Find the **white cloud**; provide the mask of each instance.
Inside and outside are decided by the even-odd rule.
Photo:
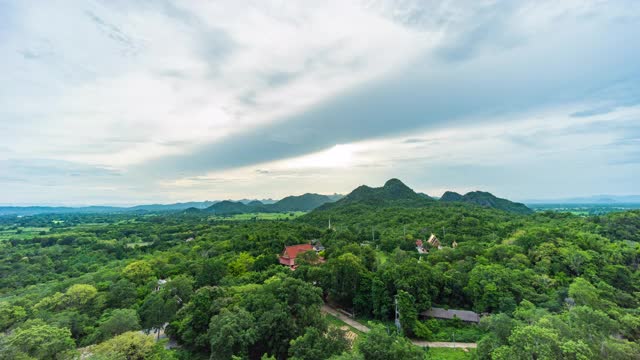
[[[638,49],[612,40],[627,41],[638,36],[634,26],[640,18],[640,3],[625,1],[477,1],[469,2],[408,0],[318,1],[178,1],[140,2],[101,0],[60,3],[12,0],[0,3],[0,121],[0,198],[7,202],[112,203],[286,195],[294,191],[345,192],[362,183],[380,183],[389,177],[407,178],[410,184],[435,195],[450,186],[465,190],[475,187],[494,188],[518,197],[526,185],[529,194],[546,191],[590,193],[614,183],[620,191],[635,191],[631,179],[638,173],[637,133],[624,133],[638,118],[636,104],[640,102]],[[158,178],[145,167],[152,159],[168,170]],[[571,176],[581,178],[582,186],[566,186]],[[552,172],[564,177],[555,190]],[[190,165],[169,167],[172,160]],[[262,138],[267,140],[253,147],[246,146]],[[224,162],[224,157],[238,157],[238,161]]]
[[[288,184],[294,184],[305,191],[324,193],[347,192],[363,183],[374,185],[401,174],[408,184],[431,195],[440,196],[445,190],[468,191],[482,189],[521,200],[532,197],[586,195],[593,186],[604,188],[608,181],[640,169],[640,162],[633,168],[617,169],[621,173],[602,174],[617,158],[620,162],[632,151],[640,134],[636,119],[640,117],[640,106],[626,107],[604,114],[587,117],[574,117],[570,115],[583,106],[572,105],[559,108],[543,109],[509,119],[508,126],[504,119],[496,118],[493,122],[412,133],[389,138],[339,145],[317,153],[225,171],[212,172],[206,175],[162,183],[164,188],[173,190],[180,194],[189,193],[196,198],[198,193],[219,198],[227,197],[238,198],[249,196],[259,197],[268,192],[269,196],[282,197],[296,191]],[[615,142],[628,137],[630,128],[636,131],[632,141],[623,146],[610,146]],[[538,188],[536,182],[549,183],[549,187]],[[522,188],[529,189],[524,196]]]
[[[138,5],[106,2],[79,2],[63,7],[53,3],[18,3],[14,14],[21,26],[11,29],[11,41],[0,45],[1,65],[12,70],[0,75],[0,81],[15,85],[1,93],[0,113],[6,122],[3,137],[8,147],[25,157],[49,157],[101,165],[125,167],[150,158],[187,151],[194,145],[224,137],[260,123],[265,123],[296,112],[331,95],[400,66],[429,44],[427,35],[413,32],[359,6],[336,1],[310,6],[285,2],[179,2]],[[96,144],[105,151],[85,151]],[[111,141],[122,137],[131,141]],[[181,145],[166,146],[167,142]]]

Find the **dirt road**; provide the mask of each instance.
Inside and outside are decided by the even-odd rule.
[[[350,326],[364,333],[371,331],[368,327],[357,321],[341,313],[335,309],[331,307],[326,304],[322,304],[321,310],[325,313],[331,314],[345,323]],[[461,349],[476,348],[478,343],[445,342],[433,342],[417,340],[411,340],[414,345],[421,347],[448,348],[463,348]]]

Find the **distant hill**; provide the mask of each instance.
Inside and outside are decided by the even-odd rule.
[[[128,211],[132,211],[141,210],[153,212],[160,211],[171,211],[182,210],[190,208],[203,209],[208,207],[216,203],[216,201],[205,201],[201,202],[189,202],[169,204],[162,204],[140,205],[127,208],[120,208],[121,210]]]
[[[343,198],[333,203],[327,203],[317,208],[317,211],[322,211],[336,209],[346,209],[352,206],[357,205],[380,207],[426,207],[435,206],[439,204],[445,205],[449,203],[465,203],[514,213],[525,214],[533,213],[534,212],[523,204],[496,197],[490,193],[479,191],[470,192],[464,195],[449,191],[445,192],[438,202],[424,193],[417,193],[398,179],[390,179],[382,187],[374,188],[364,185],[359,186]]]
[[[271,199],[256,200],[245,199],[238,201],[225,200],[221,201],[186,202],[170,204],[156,204],[140,205],[129,207],[103,206],[70,207],[42,206],[0,206],[0,216],[6,215],[25,216],[41,214],[63,214],[116,213],[145,212],[162,212],[183,211],[194,214],[201,210],[222,214],[235,214],[255,212],[276,212],[299,211],[309,211],[325,203],[334,201],[343,196],[336,194],[329,196],[309,193],[299,196],[289,196],[277,202]]]
[[[204,201],[202,202],[190,202],[170,204],[159,204],[141,205],[130,207],[102,206],[69,207],[47,206],[0,206],[0,216],[5,215],[14,215],[25,216],[41,214],[93,214],[114,213],[137,212],[154,212],[177,211],[183,210],[191,208],[198,209],[203,209],[217,203],[213,201]]]
[[[364,185],[359,186],[350,193],[341,199],[333,203],[328,203],[318,208],[320,210],[325,210],[334,208],[347,206],[353,204],[359,204],[381,206],[398,206],[415,207],[424,206],[435,201],[425,194],[418,194],[398,179],[390,179],[382,187],[374,188]]]
[[[418,192],[418,195],[424,198],[433,199],[432,197],[424,193],[420,192],[419,194]]]
[[[311,193],[307,193],[300,196],[290,196],[286,197],[272,205],[266,207],[269,209],[278,212],[291,211],[310,211],[326,203],[332,202],[332,200],[329,196]]]
[[[470,192],[464,195],[461,195],[455,192],[446,191],[439,201],[444,202],[461,202],[474,204],[485,207],[493,208],[510,212],[524,214],[529,214],[534,212],[524,204],[510,201],[505,199],[499,198],[488,192],[476,191]]]
[[[212,212],[216,214],[223,214],[227,215],[249,213],[254,207],[245,204],[241,202],[237,202],[226,200],[217,203],[205,209],[207,211]]]
[[[223,201],[215,204],[204,210],[220,215],[227,215],[247,213],[266,212],[274,213],[279,212],[304,211],[309,211],[332,201],[329,196],[317,194],[308,193],[298,196],[288,196],[273,204],[265,204],[260,201],[252,201],[246,204],[241,202]]]
[[[266,198],[268,199],[242,199],[235,202],[241,202],[245,204],[249,204],[252,202],[257,201],[263,204],[272,204],[278,201],[270,198]]]
[[[261,200],[249,200],[233,201],[229,200],[219,201],[188,202],[169,204],[153,204],[128,207],[99,206],[77,207],[55,207],[39,206],[17,207],[10,206],[0,207],[0,215],[20,215],[24,216],[48,213],[53,214],[86,213],[160,212],[181,211],[189,210],[188,213],[196,213],[202,211],[223,215],[263,212],[271,212],[310,211],[316,209],[324,210],[356,204],[377,206],[421,207],[439,203],[456,202],[469,203],[516,213],[528,214],[533,211],[523,204],[496,197],[489,193],[477,191],[468,193],[463,196],[454,192],[445,192],[438,202],[426,194],[422,193],[417,193],[398,179],[390,179],[381,187],[375,188],[364,185],[359,186],[346,196],[338,194],[328,195],[309,193],[297,196],[289,196],[273,203],[271,199]]]
[[[72,207],[60,207],[38,206],[25,206],[21,207],[9,206],[0,207],[0,216],[6,215],[27,216],[41,214],[59,214],[82,213],[111,213],[122,212],[125,208],[105,206]]]
[[[460,193],[450,191],[446,191],[439,200],[442,201],[446,202],[457,201],[463,201],[463,195],[459,194]]]
[[[579,197],[556,199],[542,199],[530,200],[524,201],[528,204],[636,204],[640,203],[640,195],[593,195],[595,196]]]

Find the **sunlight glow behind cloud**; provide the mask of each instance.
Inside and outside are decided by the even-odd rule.
[[[284,2],[280,1],[73,1],[64,3],[0,0],[0,82],[11,85],[0,87],[0,203],[130,203],[275,196],[307,192],[345,192],[362,183],[379,183],[390,177],[405,179],[419,189],[436,195],[443,190],[482,188],[518,198],[640,192],[633,179],[640,175],[640,113],[640,48],[631,45],[640,35],[640,3],[632,1],[449,1],[389,0]]]

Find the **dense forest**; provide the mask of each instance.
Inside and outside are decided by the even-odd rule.
[[[381,188],[357,188],[353,193],[292,220],[228,220],[203,211],[149,213],[51,214],[0,217],[0,359],[211,359],[497,359],[640,359],[640,210],[589,216],[555,212],[508,211],[466,201],[435,201],[394,181]],[[474,311],[482,315],[479,324],[425,318],[420,314],[433,307]],[[277,262],[285,246],[311,243],[322,244],[323,250],[300,254],[295,271]],[[475,351],[440,351],[414,345],[409,339],[478,343]],[[320,311],[324,303],[343,310],[372,329],[364,335]],[[427,240],[432,233],[441,243],[423,252],[416,251],[416,240]],[[399,326],[394,323],[397,303]]]

